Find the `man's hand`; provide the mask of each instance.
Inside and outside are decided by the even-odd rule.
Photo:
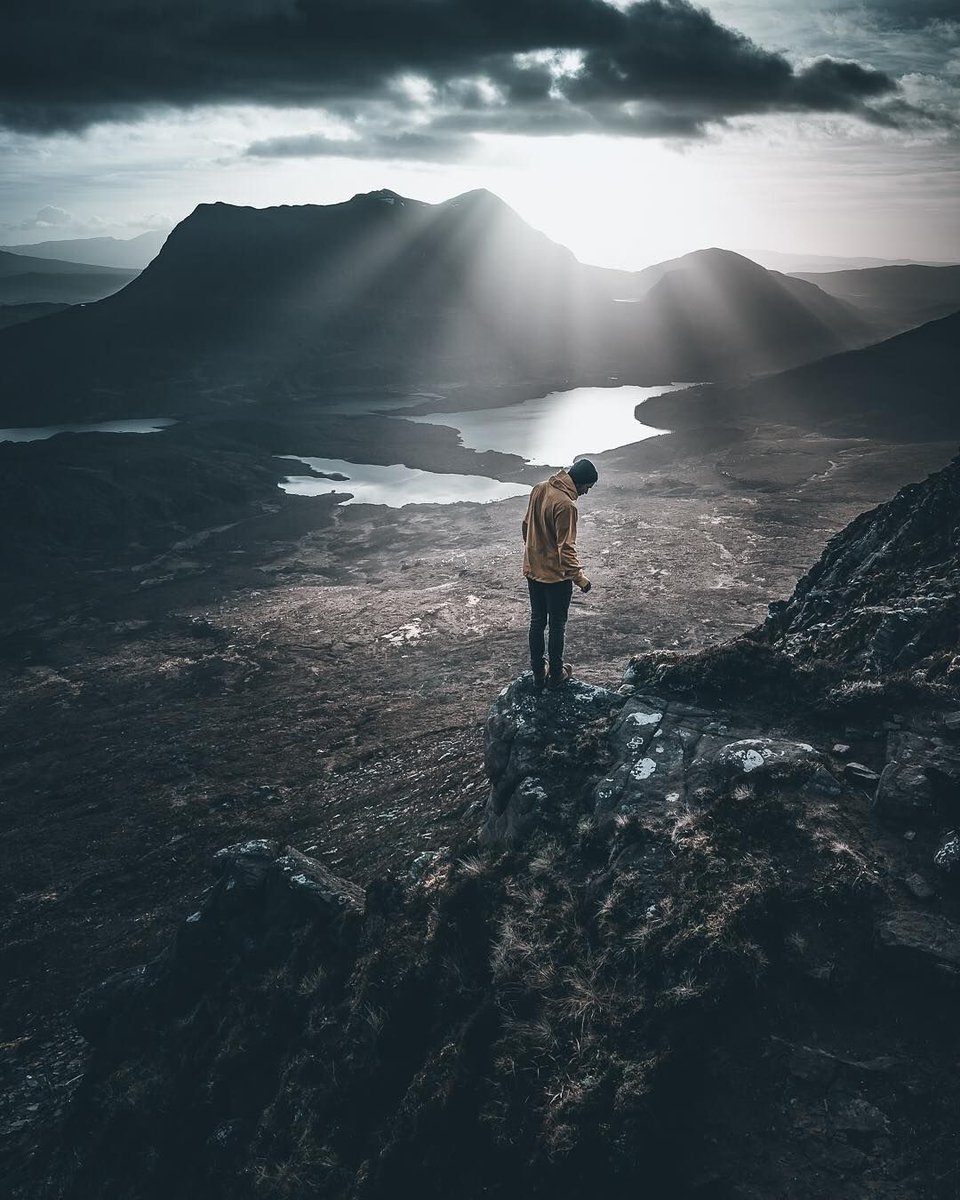
[[[589,579],[584,576],[583,581],[579,583],[580,590],[585,594],[591,591],[592,585]]]

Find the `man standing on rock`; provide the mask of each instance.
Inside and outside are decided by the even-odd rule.
[[[522,523],[524,546],[523,571],[528,583],[531,611],[529,643],[532,670],[536,687],[560,688],[572,675],[572,669],[563,659],[565,628],[574,582],[585,594],[592,586],[581,566],[575,545],[578,519],[577,499],[588,492],[598,479],[598,472],[590,459],[580,458],[567,470],[562,470],[532,489],[526,516]],[[545,660],[545,633],[548,623],[547,656]]]

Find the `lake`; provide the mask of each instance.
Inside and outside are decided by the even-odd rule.
[[[332,492],[352,494],[352,498],[342,503],[366,503],[400,507],[408,504],[474,502],[485,503],[525,495],[530,491],[528,486],[504,482],[482,476],[427,472],[397,464],[388,466],[350,463],[344,460],[294,456],[279,456],[294,462],[301,462],[325,474],[346,476],[344,481],[292,474],[279,485],[287,494],[306,496],[324,495]]]
[[[492,450],[520,455],[534,465],[568,466],[577,455],[596,454],[662,434],[667,431],[642,424],[634,416],[635,407],[646,399],[692,385],[685,383],[656,386],[582,387],[546,395],[501,408],[404,417],[413,422],[454,427],[459,431],[464,446],[479,451]]]
[[[161,418],[152,419],[122,420],[81,424],[70,424],[42,427],[27,427],[0,429],[0,442],[28,442],[47,439],[61,433],[89,433],[98,432],[143,434],[157,432],[175,423],[173,419]]]
[[[375,412],[388,406],[399,420],[456,428],[464,447],[519,455],[533,465],[569,466],[577,455],[591,455],[656,436],[667,431],[639,423],[634,416],[635,407],[646,399],[691,385],[675,383],[657,386],[583,387],[550,393],[516,404],[490,409],[403,416],[396,399],[348,399],[332,410],[346,413]],[[505,483],[488,477],[428,472],[396,464],[388,467],[311,457],[288,455],[283,457],[308,464],[321,472],[348,476],[344,482],[293,474],[279,485],[288,494],[313,496],[336,492],[353,492],[353,499],[344,503],[373,503],[396,507],[416,503],[448,504],[463,501],[487,503],[529,493],[527,485]],[[411,406],[419,406],[425,397],[421,394],[409,397]]]

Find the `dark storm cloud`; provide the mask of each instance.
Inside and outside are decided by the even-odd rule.
[[[623,12],[600,0],[115,0],[13,0],[0,43],[0,123],[26,132],[78,131],[98,121],[139,117],[153,110],[233,102],[320,107],[348,121],[364,120],[367,132],[353,156],[393,151],[392,157],[446,158],[456,144],[455,134],[488,131],[527,133],[600,132],[695,135],[709,125],[740,115],[773,112],[840,112],[899,126],[922,116],[897,98],[898,84],[888,75],[860,64],[827,59],[801,68],[762,48],[684,0],[643,0]],[[258,144],[255,154],[344,152],[323,137]],[[412,73],[433,85],[429,104],[397,89],[395,80]],[[418,106],[431,124],[415,133],[397,127],[405,107]]]

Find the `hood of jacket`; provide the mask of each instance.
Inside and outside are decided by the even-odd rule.
[[[548,483],[550,486],[555,487],[562,491],[575,501],[579,498],[576,484],[571,477],[564,469],[549,478]]]

